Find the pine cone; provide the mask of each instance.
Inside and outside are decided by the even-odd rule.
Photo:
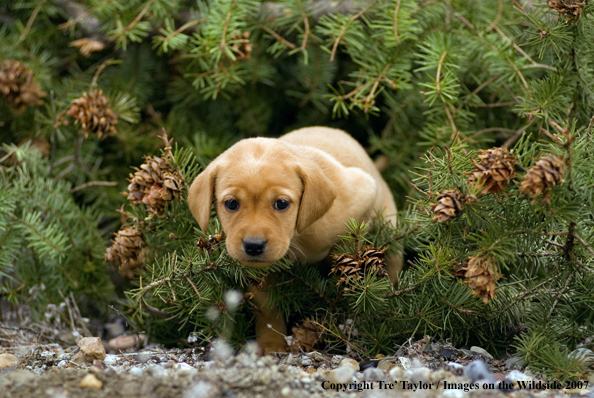
[[[222,242],[225,238],[224,232],[218,233],[216,231],[214,235],[209,235],[208,238],[199,238],[196,245],[200,251],[205,251],[209,254],[213,252],[214,248],[218,243]]]
[[[440,222],[450,221],[458,217],[465,207],[466,197],[461,192],[456,189],[444,191],[438,198],[436,203],[431,205],[434,215],[433,220]]]
[[[252,45],[249,39],[250,33],[251,32],[247,31],[242,34],[236,36],[232,39],[236,42],[231,46],[231,51],[234,53],[237,60],[246,59],[250,59],[252,50]]]
[[[508,148],[492,148],[488,150],[480,150],[479,159],[480,162],[473,161],[476,171],[472,172],[468,180],[469,185],[473,186],[480,190],[480,194],[493,193],[500,193],[504,191],[509,182],[515,175],[514,169],[515,163],[515,157],[509,153]]]
[[[338,275],[339,279],[336,285],[348,284],[363,278],[366,273],[373,273],[377,272],[377,276],[386,276],[385,265],[385,252],[386,248],[378,248],[368,245],[359,252],[355,254],[345,254],[333,256],[335,264],[330,273]]]
[[[309,352],[313,351],[315,346],[321,342],[323,331],[309,319],[306,319],[298,325],[292,328],[293,336],[293,340],[289,348],[291,352],[298,352],[302,351]]]
[[[133,204],[137,205],[143,203],[147,205],[149,212],[156,214],[162,214],[167,203],[180,196],[181,189],[184,181],[180,173],[172,168],[167,158],[172,155],[166,150],[164,157],[145,157],[145,163],[140,166],[140,169],[136,168],[136,172],[130,175],[130,183],[128,187],[129,192],[125,193]]]
[[[142,254],[142,250],[145,245],[143,233],[135,226],[128,226],[119,231],[115,234],[115,238],[112,242],[112,246],[107,249],[105,255],[105,260],[118,266],[121,275],[130,279],[134,277],[133,270],[144,265],[144,260]]]
[[[564,182],[564,177],[566,169],[566,163],[562,156],[555,155],[550,155],[536,161],[535,165],[529,169],[525,175],[520,187],[520,191],[529,194],[535,200],[538,195],[544,191],[542,202],[549,205],[551,204],[550,199],[551,191],[555,186]]]
[[[98,138],[115,134],[118,118],[118,114],[114,113],[109,103],[109,99],[103,94],[102,90],[97,89],[89,93],[83,93],[82,97],[72,101],[71,107],[66,113],[75,119],[75,123],[80,124],[86,139],[90,133],[96,134]]]
[[[38,106],[43,104],[42,98],[47,95],[41,88],[38,82],[33,80],[33,72],[23,64],[15,60],[2,60],[0,63],[0,92],[5,98],[8,105],[16,109],[20,112],[24,111],[29,106]]]
[[[584,6],[584,2],[581,0],[565,0],[561,1],[557,0],[548,0],[548,6],[558,12],[561,16],[566,15],[565,22],[568,22],[571,18],[575,21],[579,20],[582,14]]]
[[[466,269],[465,277],[470,288],[473,289],[473,295],[481,297],[485,303],[495,298],[496,282],[500,278],[497,274],[495,259],[487,255],[476,255],[468,258],[468,262]]]

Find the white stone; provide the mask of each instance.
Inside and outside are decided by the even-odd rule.
[[[349,367],[353,369],[355,370],[353,371],[359,371],[360,369],[359,364],[356,360],[349,358],[344,358],[340,363],[340,367]]]
[[[573,358],[578,358],[581,363],[585,365],[588,365],[594,362],[594,353],[592,350],[584,348],[578,348],[570,353],[569,356]]]
[[[104,363],[107,365],[113,366],[114,365],[118,362],[118,356],[116,355],[111,354],[107,354],[105,358],[104,359]]]
[[[512,381],[531,381],[532,379],[533,378],[517,370],[512,370],[506,377],[507,380]]]
[[[404,370],[401,368],[397,366],[394,366],[389,372],[389,374],[390,380],[394,380],[399,379],[404,375]]]
[[[351,367],[347,366],[342,366],[335,369],[328,373],[327,380],[331,383],[348,383],[353,381],[353,377],[356,371]]]
[[[368,381],[376,381],[383,380],[385,376],[385,372],[383,370],[376,368],[367,368],[363,373],[363,380]]]
[[[465,398],[465,394],[463,390],[452,389],[450,390],[445,390],[441,395],[441,397],[446,398]]]
[[[162,378],[166,376],[167,374],[166,370],[163,366],[159,365],[152,365],[147,368],[150,372],[151,376],[155,377],[156,378]]]
[[[307,357],[303,357],[301,360],[301,365],[304,366],[311,366],[313,364],[313,360],[311,358]]]
[[[195,384],[186,390],[185,394],[182,396],[185,398],[213,398],[218,396],[217,390],[210,382],[200,381]]]
[[[137,367],[131,367],[129,371],[130,375],[137,377],[143,377],[144,373],[144,372],[141,368]]]
[[[416,383],[423,382],[427,382],[430,380],[431,374],[431,370],[425,367],[421,367],[423,368],[416,368],[411,370],[411,374],[410,378],[411,382]]]
[[[174,364],[174,369],[183,370],[195,370],[192,366],[185,362],[181,362],[181,363]]]

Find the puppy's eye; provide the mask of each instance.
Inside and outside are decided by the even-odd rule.
[[[239,203],[237,200],[231,199],[224,202],[225,208],[230,211],[235,211],[239,209]]]
[[[285,200],[279,199],[274,204],[274,208],[277,210],[284,210],[288,208],[290,203],[289,202]]]

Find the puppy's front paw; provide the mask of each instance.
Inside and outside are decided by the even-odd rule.
[[[260,346],[261,352],[264,355],[273,355],[278,352],[284,353],[288,351],[286,342],[283,336],[275,335],[277,336],[266,336],[268,337],[257,339]]]

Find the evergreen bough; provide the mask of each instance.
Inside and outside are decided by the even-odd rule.
[[[157,140],[149,139],[165,127],[184,148],[173,152],[178,169],[187,183],[218,154],[239,138],[256,135],[277,135],[298,127],[320,124],[346,129],[386,162],[385,176],[403,209],[397,230],[389,230],[379,220],[366,232],[352,223],[335,255],[358,254],[369,242],[374,248],[404,246],[409,263],[394,289],[377,273],[366,273],[345,289],[327,269],[279,263],[271,270],[249,270],[233,262],[220,243],[205,251],[195,246],[201,236],[182,198],[172,201],[161,216],[149,215],[143,205],[125,210],[129,224],[142,227],[146,241],[146,268],[129,294],[139,319],[160,339],[203,341],[218,333],[241,345],[249,334],[250,317],[248,284],[257,286],[267,272],[279,272],[278,282],[270,288],[270,299],[288,314],[295,314],[319,329],[327,349],[365,355],[389,352],[405,340],[427,334],[459,344],[479,344],[503,354],[511,345],[533,371],[552,378],[585,378],[592,369],[573,352],[577,346],[592,348],[588,339],[594,332],[593,290],[594,232],[592,221],[594,176],[588,164],[594,108],[594,26],[591,2],[537,1],[533,2],[456,0],[438,2],[417,0],[330,2],[319,0],[173,2],[166,0],[64,2],[60,0],[17,1],[1,5],[0,59],[15,60],[29,68],[47,95],[21,110],[0,99],[0,130],[14,152],[23,139],[48,150],[50,177],[60,192],[84,186],[76,195],[76,204],[105,210],[119,207],[128,169],[121,164],[141,164],[141,154],[154,152]],[[94,89],[102,89],[118,118],[116,136],[83,140],[78,127],[66,116],[74,101]],[[68,242],[66,231],[37,240],[22,223],[18,227],[29,241],[11,242],[12,254],[26,243],[42,262],[57,263],[81,246]],[[46,229],[57,228],[54,218],[34,218],[41,210],[32,203],[19,201],[20,209],[3,195],[1,214],[12,214]],[[26,157],[2,177],[14,184],[40,159]],[[508,149],[516,163],[481,161],[481,149]],[[225,292],[232,288],[248,294],[243,307],[225,312]],[[3,258],[3,272],[21,272],[15,254]],[[119,222],[113,217],[103,220],[101,234]],[[209,234],[218,234],[215,218]],[[99,182],[121,184],[114,188]]]

